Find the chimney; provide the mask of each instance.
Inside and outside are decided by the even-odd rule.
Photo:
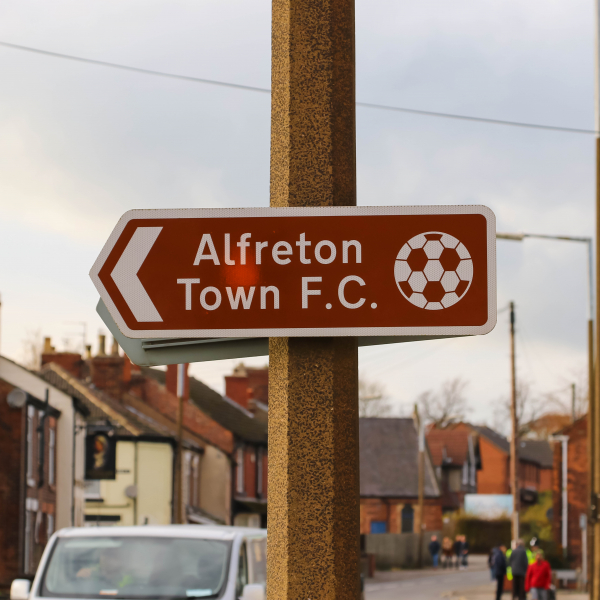
[[[168,391],[177,397],[178,387],[178,364],[167,365],[165,385]],[[189,377],[188,370],[189,364],[185,363],[184,366],[184,382],[183,397],[185,400],[189,399]]]
[[[83,363],[80,354],[75,352],[56,352],[55,348],[52,346],[50,337],[45,337],[41,360],[41,364],[42,366],[49,363],[53,363],[58,365],[77,378],[81,378],[81,370]]]
[[[101,357],[106,356],[105,343],[105,339],[106,339],[105,335],[100,334],[99,337],[99,341],[98,352],[97,356]]]
[[[90,345],[86,345],[85,348],[85,359],[88,360],[92,358],[92,346]]]
[[[119,345],[116,339],[116,338],[113,337],[113,341],[111,351],[111,355],[114,356],[119,356]]]

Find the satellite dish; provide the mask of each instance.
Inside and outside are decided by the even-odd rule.
[[[130,485],[125,488],[125,495],[129,498],[133,499],[137,498],[138,493],[138,489],[136,485]]]
[[[9,393],[7,397],[7,401],[8,405],[12,408],[22,408],[26,404],[27,398],[27,393],[23,390],[19,388],[15,388]]]

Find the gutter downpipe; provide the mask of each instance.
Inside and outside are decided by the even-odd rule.
[[[561,483],[562,511],[561,518],[562,522],[561,537],[561,543],[563,550],[563,555],[566,559],[568,550],[568,477],[568,446],[569,436],[563,435],[559,435],[557,436],[553,436],[553,439],[562,443],[562,479]]]

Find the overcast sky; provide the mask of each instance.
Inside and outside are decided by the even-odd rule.
[[[1,352],[21,360],[23,341],[33,330],[52,336],[56,347],[77,343],[73,321],[87,322],[89,342],[105,329],[94,311],[98,296],[87,273],[120,215],[131,208],[269,206],[269,95],[119,71],[0,47],[0,234]],[[593,0],[494,0],[476,3],[465,0],[356,0],[357,97],[359,101],[501,119],[593,129]],[[586,236],[594,234],[594,136],[522,129],[357,108],[358,205],[443,204],[484,203],[496,213],[498,230]],[[270,1],[262,0],[131,1],[127,0],[4,0],[0,5],[0,41],[154,70],[270,88]],[[498,243],[498,306],[516,301],[518,373],[538,394],[563,389],[586,368],[586,257],[584,245],[530,240]],[[384,384],[396,410],[406,410],[419,393],[455,376],[465,378],[473,420],[493,422],[494,405],[510,391],[507,312],[500,313],[495,331],[484,337],[383,346],[360,351],[361,375]],[[193,365],[193,372],[218,390],[233,361]],[[249,359],[250,364],[263,364],[267,359]]]

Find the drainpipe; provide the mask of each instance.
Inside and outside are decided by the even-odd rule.
[[[562,443],[562,480],[561,484],[562,500],[562,525],[561,544],[563,548],[563,555],[566,559],[568,548],[567,549],[568,541],[568,487],[568,444],[569,436],[563,435],[559,435],[557,436],[553,436],[553,439]]]

